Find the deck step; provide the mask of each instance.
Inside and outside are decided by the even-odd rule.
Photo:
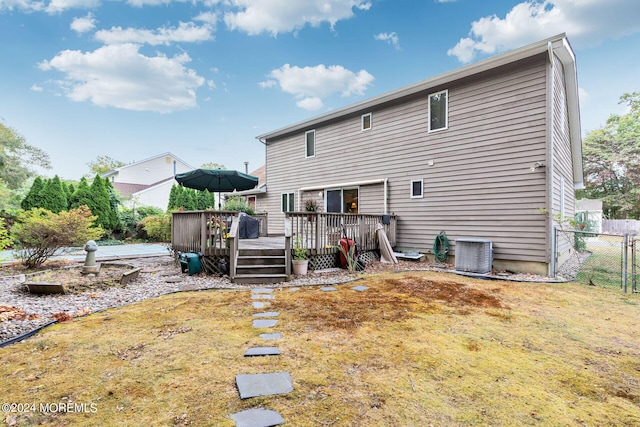
[[[258,274],[262,275],[267,274],[285,274],[285,264],[275,264],[273,265],[237,265],[237,274]]]
[[[239,249],[236,267],[236,276],[231,280],[235,283],[253,284],[270,283],[279,283],[287,280],[285,251],[281,249]]]
[[[280,256],[272,255],[263,256],[255,255],[248,256],[240,255],[238,257],[238,266],[243,265],[253,265],[257,266],[266,265],[280,265],[284,264],[285,260],[284,255]]]

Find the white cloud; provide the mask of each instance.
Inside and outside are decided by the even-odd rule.
[[[579,86],[578,91],[579,101],[581,106],[584,106],[588,104],[590,97],[589,93],[584,89],[580,87]]]
[[[174,42],[201,42],[213,39],[213,28],[208,24],[198,26],[191,22],[188,23],[180,22],[178,27],[167,28],[163,27],[153,30],[130,28],[113,27],[109,30],[101,30],[96,32],[95,37],[98,40],[106,44],[135,43],[139,44],[162,45],[169,45]]]
[[[368,86],[373,82],[374,77],[364,69],[356,73],[338,65],[326,66],[322,64],[312,67],[299,67],[286,64],[280,68],[270,71],[269,80],[260,83],[260,87],[267,88],[279,85],[281,90],[287,93],[292,94],[300,101],[296,102],[301,108],[316,109],[322,106],[322,98],[338,93],[344,97],[355,95],[363,95]]]
[[[91,31],[95,28],[96,19],[94,18],[93,14],[89,13],[85,17],[75,18],[70,25],[71,29],[79,33],[83,33]]]
[[[211,25],[209,26],[215,27],[215,26],[217,22],[217,16],[215,13],[211,12],[203,12],[194,18],[195,21],[205,22],[206,23]]]
[[[35,84],[33,84],[30,88],[31,91],[38,92],[43,92],[43,88]]]
[[[26,0],[0,0],[0,11],[5,10],[13,11],[13,10],[38,11],[42,10],[44,7],[42,3],[38,1]]]
[[[102,47],[92,52],[66,50],[51,59],[40,64],[42,70],[56,70],[64,75],[64,80],[59,82],[67,97],[78,102],[89,101],[98,106],[107,106],[136,111],[151,111],[166,113],[196,107],[196,90],[205,83],[205,79],[183,65],[191,60],[185,53],[171,57],[160,54],[154,57],[147,57],[139,52],[140,45],[130,44],[120,44]]]
[[[101,5],[101,0],[51,0],[45,9],[47,13],[51,14],[58,13],[62,12],[69,9],[91,9],[96,8]]]
[[[373,37],[377,40],[385,41],[388,43],[392,45],[398,50],[400,49],[399,43],[399,39],[396,33],[392,32],[393,33],[379,33]]]
[[[324,105],[321,99],[317,97],[308,97],[296,102],[296,106],[303,109],[310,111],[315,111],[321,109]]]
[[[0,11],[5,10],[13,11],[14,10],[35,11],[39,12],[44,11],[50,14],[58,13],[70,9],[91,9],[96,8],[101,5],[101,0],[52,0],[48,2],[45,0],[0,0]]]
[[[358,0],[326,0],[322,1],[274,0],[236,0],[232,2],[241,10],[237,12],[225,12],[224,21],[231,30],[237,29],[254,35],[266,32],[275,36],[280,33],[292,32],[301,29],[307,24],[316,27],[325,22],[330,24],[332,28],[340,20],[351,18],[354,14],[352,9],[368,10],[371,6],[370,1]]]
[[[448,51],[448,55],[457,57],[461,62],[471,62],[478,53],[490,54],[511,49],[560,33],[566,33],[575,47],[595,45],[609,38],[616,38],[635,33],[640,32],[640,22],[637,18],[640,14],[640,2],[633,0],[529,0],[515,5],[503,19],[495,15],[482,18],[472,23],[469,36],[461,39],[455,46]]]

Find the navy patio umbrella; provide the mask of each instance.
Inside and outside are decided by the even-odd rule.
[[[188,172],[177,174],[175,176],[176,181],[185,187],[203,191],[207,190],[210,192],[228,192],[249,190],[255,188],[258,183],[258,178],[235,170],[217,169],[204,169],[200,168]],[[219,200],[219,210],[222,204]]]

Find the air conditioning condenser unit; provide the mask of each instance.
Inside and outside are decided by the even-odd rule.
[[[493,254],[492,241],[485,239],[462,238],[455,240],[455,269],[459,271],[479,273],[482,274],[490,272],[492,268]]]

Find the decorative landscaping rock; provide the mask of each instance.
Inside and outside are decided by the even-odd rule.
[[[121,277],[120,284],[122,285],[126,285],[131,282],[136,280],[142,268],[136,268],[122,274],[122,279]]]
[[[56,282],[52,283],[48,282],[24,282],[28,289],[30,293],[35,294],[41,294],[45,295],[52,294],[66,294],[65,290],[62,284]]]

